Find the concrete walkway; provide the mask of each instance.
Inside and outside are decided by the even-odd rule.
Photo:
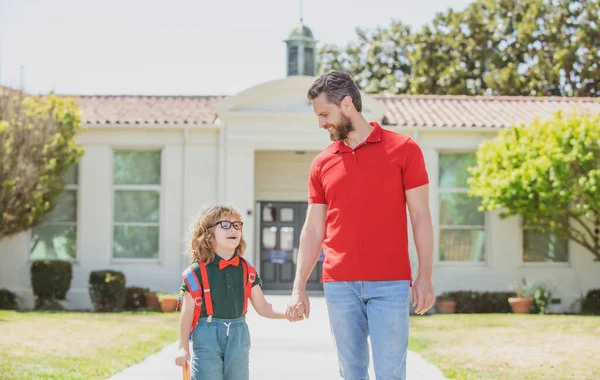
[[[283,320],[270,320],[257,316],[250,306],[248,321],[252,338],[252,345],[250,357],[250,379],[275,380],[298,380],[302,379],[321,380],[339,379],[336,354],[329,328],[326,306],[323,298],[314,296],[311,299],[311,319],[293,324]],[[112,380],[163,379],[181,379],[181,369],[174,364],[174,358],[177,350],[175,342],[156,354],[110,378]],[[445,379],[441,371],[414,352],[409,351],[407,364],[408,380],[441,380]],[[276,306],[284,308],[289,297],[284,296],[267,295],[267,299]],[[371,360],[370,373],[371,379],[375,379]]]

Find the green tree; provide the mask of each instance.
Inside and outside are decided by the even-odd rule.
[[[463,11],[458,12],[451,10],[437,14],[430,25],[415,33],[398,21],[393,21],[389,28],[379,28],[372,32],[358,29],[358,42],[349,43],[346,47],[327,45],[320,50],[320,72],[343,70],[350,72],[366,93],[452,94],[467,95],[535,95],[600,96],[600,47],[597,42],[600,38],[600,0],[476,0]]]
[[[535,0],[525,2],[520,0],[480,0],[472,3],[462,12],[448,11],[435,17],[431,26],[426,26],[414,36],[415,48],[409,60],[413,63],[410,93],[439,94],[477,95],[487,94],[524,95],[529,93],[527,88],[528,82],[519,72],[525,59],[526,45],[522,43],[525,14],[538,5]]]
[[[477,164],[469,169],[472,176],[468,181],[471,188],[470,195],[481,198],[482,210],[502,209],[501,217],[519,215],[523,217],[524,228],[542,232],[550,232],[578,243],[589,251],[600,262],[600,163],[600,116],[566,115],[559,112],[549,121],[536,121],[529,126],[515,126],[499,133],[497,138],[482,145],[476,153]]]
[[[528,50],[525,63],[528,69],[525,75],[530,82],[531,92],[542,95],[595,96],[600,96],[600,43],[600,0],[540,0],[539,8],[531,7],[528,22],[523,30]]]
[[[84,150],[75,142],[75,134],[81,130],[79,111],[74,101],[52,95],[44,97],[26,96],[20,93],[8,93],[0,96],[0,238],[29,229],[37,224],[42,216],[53,208],[55,199],[63,190],[63,177],[69,167],[76,164]]]
[[[392,21],[390,28],[378,28],[372,31],[357,28],[358,41],[349,43],[344,47],[331,44],[326,44],[319,49],[319,71],[323,73],[333,70],[339,70],[351,73],[361,88],[368,93],[380,93],[385,92],[402,93],[407,92],[410,78],[410,63],[407,56],[412,45],[410,28],[399,21]]]

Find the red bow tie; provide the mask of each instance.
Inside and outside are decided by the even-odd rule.
[[[229,260],[220,259],[219,266],[220,270],[224,269],[225,268],[230,265],[234,266],[238,266],[239,264],[239,256],[235,256],[235,257]]]

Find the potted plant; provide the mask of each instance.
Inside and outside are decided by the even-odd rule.
[[[146,302],[146,307],[150,309],[156,309],[160,307],[160,303],[157,295],[156,292],[151,291],[147,288],[146,287],[144,295]]]
[[[534,301],[532,306],[535,313],[544,314],[548,314],[550,311],[550,305],[552,304],[553,296],[554,292],[552,287],[548,285],[544,284],[536,284],[532,289],[532,297]]]
[[[160,304],[160,308],[162,312],[172,312],[176,311],[177,308],[178,296],[177,294],[159,294],[158,297]]]
[[[436,297],[436,309],[437,313],[442,314],[450,314],[455,313],[456,306],[456,302],[453,296],[449,293],[443,293]]]
[[[509,297],[508,301],[513,313],[524,314],[530,313],[531,308],[533,301],[532,293],[532,289],[526,282],[524,278],[521,284],[516,288],[516,297]]]

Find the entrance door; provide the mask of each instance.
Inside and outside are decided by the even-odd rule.
[[[292,290],[295,275],[299,244],[301,230],[304,223],[308,204],[304,202],[259,202],[260,214],[260,236],[259,240],[260,262],[260,275],[263,281],[263,289],[268,290]],[[307,284],[307,290],[322,290],[321,278],[322,268],[322,256],[313,270]]]

